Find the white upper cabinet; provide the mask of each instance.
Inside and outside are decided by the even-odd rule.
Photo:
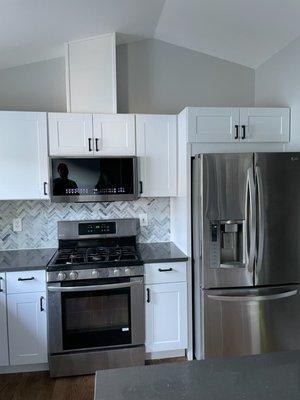
[[[7,326],[6,300],[5,281],[5,274],[1,272],[0,277],[0,366],[9,366],[8,349]]]
[[[289,142],[290,110],[286,108],[241,108],[240,113],[241,139],[246,142]]]
[[[9,349],[10,365],[20,365],[42,363],[48,362],[47,347],[47,328],[46,305],[46,292],[37,292],[32,293],[8,294],[7,298],[8,306],[8,315]]]
[[[93,114],[57,113],[51,113],[48,115],[49,121],[49,132],[50,156],[98,156],[105,155],[110,156],[135,155],[135,122],[134,115],[122,114]]]
[[[66,82],[67,108],[69,112],[92,113],[115,113],[117,108],[116,93],[116,37],[115,33],[111,33],[83,39],[67,43],[65,56],[66,68]]]
[[[146,197],[168,197],[177,195],[177,116],[173,115],[136,115],[137,155],[140,159],[140,177],[142,184],[142,191],[141,196]]]
[[[55,113],[48,113],[49,135],[50,156],[74,156],[91,155],[93,152],[93,133],[92,114]]]
[[[114,156],[123,155],[135,155],[135,120],[134,115],[126,114],[94,114],[93,116],[94,148],[95,155],[110,155]]]
[[[187,114],[188,132],[188,141],[194,143],[198,142],[207,143],[219,143],[268,142],[272,143],[289,141],[290,119],[290,110],[287,108],[195,108],[191,107],[186,109]]]
[[[237,131],[239,123],[239,109],[235,108],[188,108],[188,112],[189,142],[234,142],[236,139]]]
[[[48,191],[48,157],[47,134],[47,118],[46,113],[30,112],[0,111],[0,200],[15,200],[38,199],[45,199],[49,198]]]

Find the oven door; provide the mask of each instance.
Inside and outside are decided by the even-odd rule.
[[[88,281],[63,282],[48,285],[48,306],[49,354],[114,347],[125,347],[144,344],[145,339],[144,316],[144,300],[143,277],[135,278],[117,278]]]

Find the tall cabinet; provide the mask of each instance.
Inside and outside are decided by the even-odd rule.
[[[47,135],[47,118],[46,113],[32,112],[0,111],[0,130],[1,134],[0,157],[0,200],[10,200],[43,199],[49,198],[48,189],[48,158]]]
[[[140,157],[140,176],[142,187],[142,191],[141,196],[146,197],[171,197],[177,195],[177,116],[173,115],[136,115],[136,130],[137,156]]]

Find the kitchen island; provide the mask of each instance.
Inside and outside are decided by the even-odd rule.
[[[156,365],[101,371],[96,372],[95,389],[95,400],[183,400],[254,400],[300,400],[300,351],[284,352],[224,359],[215,359]]]

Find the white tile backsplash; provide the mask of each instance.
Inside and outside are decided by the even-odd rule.
[[[0,250],[57,247],[57,221],[62,220],[79,220],[113,218],[125,218],[138,217],[139,214],[148,214],[148,226],[141,228],[138,240],[141,242],[161,242],[170,240],[170,198],[142,198],[136,201],[125,202],[87,203],[52,203],[48,201],[0,201]],[[23,228],[22,232],[13,232],[13,218],[22,218]]]

